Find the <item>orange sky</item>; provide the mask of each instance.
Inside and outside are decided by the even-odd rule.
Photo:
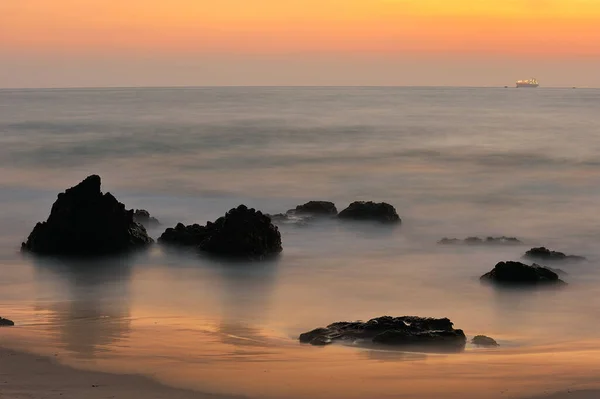
[[[463,56],[524,56],[558,60],[567,57],[600,59],[600,0],[276,0],[0,0],[0,50],[14,57],[85,56],[119,57],[136,55],[191,56],[214,55],[238,56],[247,55],[358,54],[440,56],[459,54]]]

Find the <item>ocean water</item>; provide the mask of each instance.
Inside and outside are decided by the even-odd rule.
[[[78,367],[146,375],[175,386],[254,398],[368,398],[475,398],[516,397],[562,389],[600,386],[600,340],[600,246],[600,138],[600,90],[457,88],[141,88],[136,89],[0,90],[0,315],[17,321],[17,328],[0,330],[0,344],[56,356],[62,362]],[[284,253],[275,262],[232,264],[154,245],[147,253],[83,264],[21,256],[18,249],[37,221],[45,220],[58,193],[94,173],[102,176],[103,186],[128,207],[148,209],[163,225],[148,232],[155,238],[175,222],[203,223],[242,203],[269,213],[278,213],[310,200],[332,200],[340,210],[356,199],[393,203],[404,222],[398,228],[322,220],[306,225],[281,224]],[[460,354],[393,352],[335,345],[319,349],[298,344],[299,333],[336,321],[366,319],[388,314],[448,317],[468,335],[489,334],[502,344],[497,350],[483,350],[469,346]],[[518,260],[528,248],[541,245],[589,258],[586,262],[560,265],[569,284],[561,289],[503,290],[480,284],[479,277],[501,260]],[[520,246],[437,246],[441,237],[516,236],[525,243]]]

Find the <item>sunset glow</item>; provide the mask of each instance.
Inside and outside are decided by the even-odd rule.
[[[510,1],[432,0],[285,0],[225,0],[214,2],[200,0],[131,0],[126,2],[111,0],[76,2],[68,0],[24,0],[17,2],[4,2],[0,7],[3,18],[0,46],[21,52],[54,51],[82,53],[100,51],[131,51],[174,52],[283,53],[309,51],[368,52],[422,52],[429,53],[454,51],[517,54],[522,53],[548,55],[600,55],[600,2],[593,0],[514,0]]]
[[[0,76],[0,87],[28,87],[76,85],[383,85],[502,85],[530,75],[539,77],[547,85],[600,85],[597,71],[600,66],[600,0],[218,0],[127,0],[20,0],[0,2],[0,61],[10,73]]]

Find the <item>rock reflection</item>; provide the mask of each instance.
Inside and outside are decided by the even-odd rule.
[[[108,350],[108,346],[124,338],[130,332],[129,285],[130,285],[132,257],[120,257],[89,261],[40,258],[34,258],[35,276],[41,287],[52,285],[51,299],[38,302],[35,309],[39,312],[49,312],[48,321],[50,330],[54,332],[60,342],[59,346],[82,358],[90,358],[96,356],[98,352]]]
[[[375,360],[383,362],[392,362],[413,361],[417,361],[424,360],[428,357],[424,354],[420,353],[406,352],[390,350],[369,350],[363,352],[365,357],[370,360]]]
[[[240,262],[218,261],[213,259],[211,265],[217,272],[221,285],[220,290],[222,308],[221,317],[217,332],[222,343],[232,345],[238,350],[244,351],[245,355],[250,355],[249,351],[254,352],[257,347],[268,348],[274,346],[268,342],[272,339],[260,328],[254,326],[267,325],[271,302],[271,298],[276,282],[278,259],[261,262]]]

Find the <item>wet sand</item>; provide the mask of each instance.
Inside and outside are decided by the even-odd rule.
[[[79,370],[61,365],[54,359],[15,351],[8,349],[0,348],[0,398],[11,399],[49,399],[58,398],[65,399],[76,398],[97,399],[112,398],[181,399],[240,399],[243,397],[215,395],[178,389],[168,387],[145,377],[130,375],[112,374]]]
[[[77,369],[61,364],[60,354],[50,357],[39,356],[0,347],[0,397],[9,399],[74,398],[88,398],[92,399],[109,398],[133,398],[142,397],[152,399],[170,398],[175,399],[223,399],[262,398],[261,394],[249,391],[247,396],[203,393],[198,385],[189,390],[169,387],[147,377],[128,374],[115,374]],[[554,389],[540,390],[546,393],[536,396],[522,395],[514,388],[510,391],[497,391],[498,397],[521,399],[600,399],[600,390],[568,390],[556,392]],[[490,387],[485,384],[469,384],[467,380],[472,380],[472,370],[467,369],[464,373],[458,373],[453,376],[454,383],[471,385],[468,397],[487,397],[490,393]],[[422,397],[418,384],[412,389],[401,390],[399,386],[389,386],[385,393],[377,393],[392,398]],[[449,387],[454,384],[436,377],[440,386],[437,393],[440,399],[444,398],[444,386]],[[335,385],[340,382],[332,379],[321,387],[327,392],[326,385],[331,384],[329,389],[336,391]],[[519,366],[526,375],[529,371],[526,364]],[[307,397],[303,395],[291,395],[295,397]],[[524,381],[524,392],[528,383]],[[268,380],[261,383],[268,385]],[[356,397],[356,395],[349,395],[346,397]],[[427,384],[431,387],[431,379]],[[285,395],[277,395],[283,399]],[[454,398],[459,396],[449,395]]]

